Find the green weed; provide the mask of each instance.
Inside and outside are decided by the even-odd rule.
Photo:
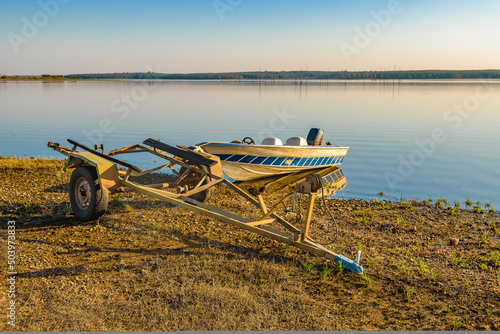
[[[486,309],[486,313],[488,317],[491,317],[492,313],[493,313],[492,310]]]
[[[454,208],[450,206],[449,206],[447,211],[448,215],[453,215],[456,211],[456,207]]]
[[[134,210],[130,205],[126,204],[124,208],[124,209],[126,213],[130,213],[134,211]]]
[[[343,261],[340,261],[338,264],[337,268],[339,273],[342,273],[344,271],[345,267]]]
[[[377,208],[384,209],[385,209],[385,204],[381,201],[377,199],[375,199],[374,202]]]
[[[70,204],[66,204],[66,215],[72,215],[73,213],[73,212],[72,208]]]
[[[364,273],[360,275],[360,280],[355,282],[355,284],[359,284],[365,286],[365,287],[369,287],[373,282],[373,280],[369,279],[366,275]]]
[[[485,230],[485,232],[484,230],[481,236],[481,242],[482,244],[486,244],[489,243],[489,230]]]
[[[356,243],[358,250],[359,250],[361,251],[363,247],[361,239],[360,241],[359,239]]]
[[[455,208],[459,208],[461,204],[460,201],[456,200],[458,201],[455,201]]]
[[[434,281],[439,275],[439,273],[431,272],[430,275],[430,279]]]
[[[384,196],[384,192],[381,190],[379,193],[380,196]]]
[[[485,204],[485,205],[486,208],[490,208],[491,206],[491,204],[488,200]]]
[[[25,202],[24,207],[26,211],[26,213],[30,214],[34,214],[35,212],[35,210],[36,204],[30,203],[26,203]]]
[[[396,222],[397,225],[407,226],[407,223],[403,221],[402,217],[397,217]]]
[[[152,226],[153,230],[157,230],[160,229],[161,225],[161,223],[153,223]]]
[[[451,304],[447,304],[445,307],[445,310],[448,314],[451,310],[452,306]]]
[[[438,209],[443,209],[442,199],[440,198],[439,197],[435,203],[435,207]]]
[[[468,207],[472,206],[472,202],[469,197],[466,197],[466,202],[465,200],[466,207]]]
[[[412,203],[408,202],[400,202],[400,208],[404,208],[403,209],[412,211],[413,209]]]
[[[500,255],[499,251],[493,251],[491,254],[490,259],[491,263],[496,266],[500,263]]]
[[[366,224],[370,222],[374,222],[373,221],[375,217],[373,214],[368,217],[365,213],[364,211],[361,212],[362,218],[360,219],[360,223]]]
[[[454,266],[459,266],[466,261],[465,260],[463,256],[464,255],[458,254],[454,254],[451,260],[451,264]]]
[[[378,264],[376,261],[371,258],[367,256],[366,257],[366,265],[369,266],[374,266]]]
[[[495,212],[493,204],[489,209],[489,213],[494,213]]]
[[[408,285],[405,289],[405,296],[407,301],[410,301],[412,298],[415,292],[415,289],[413,287],[409,286]]]
[[[452,317],[451,322],[451,324],[453,328],[453,330],[455,330],[461,327],[462,325],[462,324],[459,320],[454,317]]]
[[[492,233],[496,233],[497,229],[496,222],[494,221],[492,221],[488,223],[488,230],[490,230],[494,232]]]
[[[429,271],[429,270],[427,266],[422,259],[420,260],[419,261],[419,267],[418,269],[420,274],[423,275]]]
[[[327,277],[333,272],[335,268],[334,266],[331,267],[325,266],[321,274],[320,275],[321,279],[325,279]]]
[[[117,193],[113,198],[112,203],[113,205],[117,205],[119,202],[119,196]]]
[[[394,266],[398,269],[400,273],[405,274],[409,273],[410,272],[410,268],[406,265],[406,261],[405,260],[399,259],[398,263],[396,264],[391,264]]]
[[[301,262],[301,263],[308,272],[311,273],[313,268],[315,264],[313,263],[308,263],[304,261],[305,262]]]

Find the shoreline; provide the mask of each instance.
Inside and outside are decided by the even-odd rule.
[[[478,82],[476,81],[500,82],[500,78],[425,78],[403,79],[334,79],[257,79],[247,79],[225,78],[217,79],[187,78],[51,78],[14,76],[5,78],[0,77],[0,81],[169,81],[218,82],[263,82],[267,83],[282,82],[288,83],[289,82],[295,83],[297,82],[302,84],[309,83],[342,82],[341,83],[350,82],[359,82],[366,83],[368,82],[379,83],[398,84],[410,82]]]
[[[385,201],[388,203],[393,203],[408,202],[421,203],[427,205],[435,205],[438,200],[444,208],[451,206],[457,208],[473,211],[479,211],[484,210],[484,213],[495,213],[495,204],[499,204],[487,200],[484,203],[473,198],[465,197],[465,199],[461,200],[459,206],[455,205],[457,201],[451,201],[448,203],[447,196],[438,196],[436,200],[432,201],[430,197],[426,197],[423,199],[414,195],[403,196],[397,195],[387,195],[383,191],[370,195],[362,196],[364,195],[354,195],[350,196],[344,193],[339,194],[337,197],[331,197],[332,199],[353,200],[359,200],[368,202],[381,201]],[[52,156],[42,156],[32,157],[24,156],[25,157],[17,156],[2,156],[0,153],[0,161],[3,159],[20,159],[20,161],[36,160],[41,161],[47,160],[48,161],[65,161],[66,157],[59,154]],[[466,205],[467,201],[471,201],[469,205]]]
[[[76,78],[62,78],[62,79],[35,77],[21,77],[15,76],[17,77],[0,78],[0,81],[52,81],[100,81],[103,79],[96,79]]]

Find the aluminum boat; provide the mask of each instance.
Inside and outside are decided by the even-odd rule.
[[[259,146],[249,137],[245,137],[242,141],[224,142],[206,142],[198,144],[196,149],[218,156],[221,162],[223,171],[229,178],[240,181],[253,180],[276,175],[298,172],[306,170],[340,165],[349,149],[347,146],[335,146],[323,141],[323,131],[317,128],[313,128],[309,132],[307,139],[302,137],[291,137],[283,144],[279,138],[265,138]]]

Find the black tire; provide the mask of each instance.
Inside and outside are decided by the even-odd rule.
[[[90,166],[81,166],[76,168],[72,174],[69,185],[69,191],[71,207],[76,217],[80,220],[85,222],[97,219],[104,214],[107,208],[108,204],[109,193],[107,189],[102,189],[98,179],[97,173],[95,168]]]
[[[200,202],[204,202],[210,199],[214,191],[214,187],[211,187],[199,193],[189,196],[188,197]],[[191,182],[187,182],[182,184],[188,184],[189,186],[189,190],[193,189],[199,182],[202,178],[201,174],[194,172],[192,172],[187,178],[191,177]],[[179,171],[180,175],[181,175],[186,171],[186,167],[181,167]],[[210,177],[207,177],[204,183],[205,184],[209,183],[211,181]],[[202,170],[209,172],[208,171],[208,169],[204,166],[202,166]]]

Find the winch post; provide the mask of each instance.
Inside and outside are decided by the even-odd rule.
[[[309,195],[309,199],[306,218],[302,232],[302,241],[306,239],[308,235],[311,221],[313,212],[314,203],[316,195],[316,193],[310,193]]]

